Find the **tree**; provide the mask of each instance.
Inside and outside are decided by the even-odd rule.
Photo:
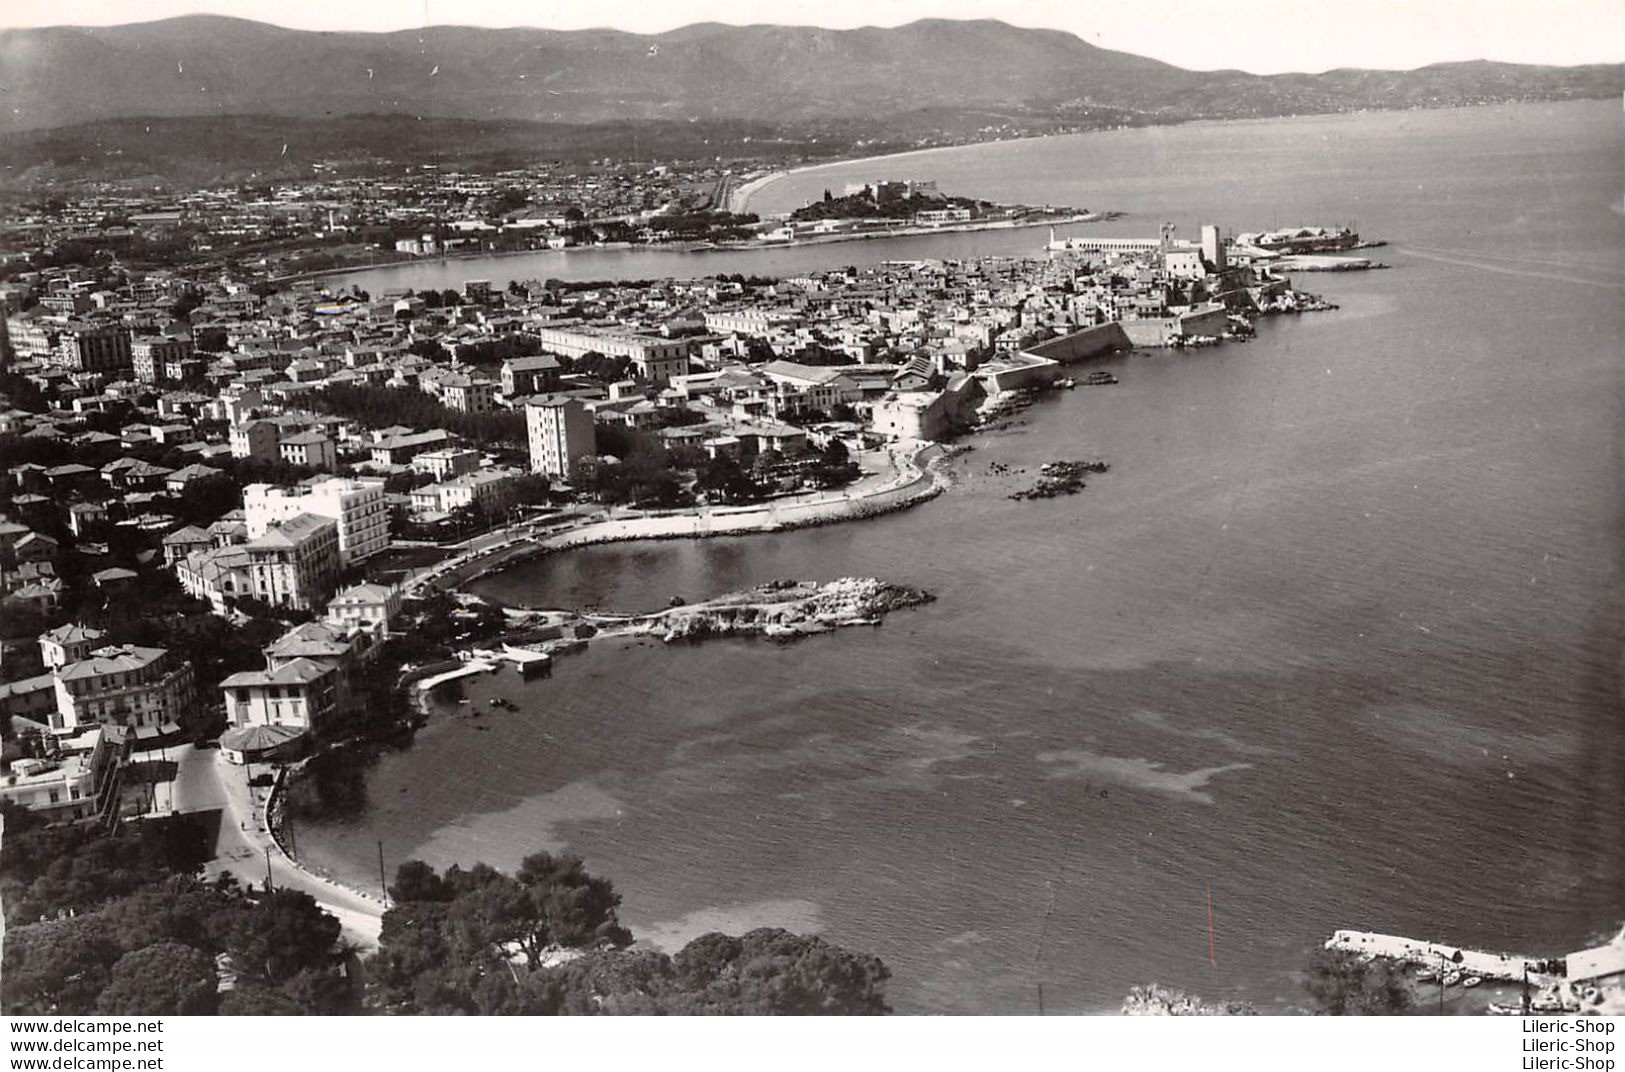
[[[116,1015],[206,1015],[214,1012],[217,1004],[217,977],[213,958],[198,949],[172,941],[162,941],[125,954],[113,965],[110,980],[97,999],[97,1012]]]
[[[631,943],[631,934],[618,921],[616,912],[621,900],[610,880],[589,876],[580,857],[569,855],[555,857],[545,851],[525,857],[516,875],[518,882],[529,891],[546,920],[549,940],[554,944],[571,948],[622,947]]]
[[[878,958],[856,954],[814,936],[796,935],[778,928],[760,928],[737,939],[715,933],[694,940],[673,958],[674,967],[699,1006],[693,1011],[791,1015],[875,1015],[890,1012],[883,990],[890,972]]]
[[[1411,1006],[1411,996],[1402,972],[1388,958],[1370,958],[1343,950],[1318,949],[1311,960],[1304,985],[1319,1013],[1327,1015],[1392,1015],[1406,1012]]]
[[[722,502],[733,503],[753,501],[761,497],[762,490],[755,480],[729,455],[719,453],[716,457],[702,460],[696,468],[695,488]]]
[[[191,312],[203,304],[204,298],[199,288],[188,286],[170,306],[170,314],[174,319],[184,321],[188,320]]]
[[[107,928],[94,921],[69,918],[10,928],[6,934],[4,974],[0,981],[0,1002],[8,1013],[30,1015],[91,1013],[96,1010],[96,999],[108,980],[112,967],[123,953]]]
[[[238,972],[252,981],[279,985],[305,969],[329,966],[340,931],[339,921],[322,910],[308,893],[279,888],[251,907],[245,906],[217,917],[210,926],[213,934],[231,956]]]
[[[410,859],[398,866],[395,883],[388,888],[391,899],[397,902],[437,902],[450,901],[454,892],[427,863]]]
[[[218,1013],[227,1016],[266,1016],[277,1015],[290,1016],[306,1014],[306,1010],[298,1003],[277,989],[256,985],[239,985],[221,997]]]
[[[450,361],[450,355],[443,344],[432,338],[419,338],[412,341],[408,347],[408,352],[435,362],[443,363]]]
[[[761,452],[756,458],[753,464],[753,475],[759,482],[769,480],[773,477],[774,470],[784,462],[784,456],[776,450],[769,449]]]

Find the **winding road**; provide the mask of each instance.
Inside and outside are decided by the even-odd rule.
[[[264,885],[268,871],[273,886],[300,890],[311,895],[321,907],[339,920],[344,938],[363,950],[376,949],[385,905],[378,897],[368,896],[314,874],[293,863],[272,840],[263,825],[265,796],[270,791],[248,787],[248,769],[227,763],[218,749],[200,749],[187,745],[175,751],[178,769],[173,786],[174,809],[179,813],[220,812],[214,859],[205,868],[208,876],[231,872],[241,884]]]

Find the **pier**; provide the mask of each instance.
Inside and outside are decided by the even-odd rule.
[[[509,644],[504,644],[501,650],[494,653],[496,658],[512,662],[523,676],[549,669],[551,664],[551,656],[546,653],[515,647]]]
[[[1468,974],[1478,975],[1482,978],[1521,981],[1526,972],[1539,975],[1541,962],[1533,958],[1466,949],[1457,946],[1377,933],[1346,930],[1338,930],[1325,944],[1325,948],[1388,958],[1421,966],[1438,967],[1443,963],[1448,963]]]
[[[472,658],[462,666],[418,681],[415,686],[422,692],[428,692],[442,684],[465,677],[483,673],[495,672],[498,668],[496,664]]]

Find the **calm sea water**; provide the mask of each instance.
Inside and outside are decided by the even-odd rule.
[[[673,944],[705,930],[783,924],[881,955],[893,969],[893,1000],[903,1012],[1018,1013],[1068,1011],[1112,1010],[1130,986],[1152,980],[1283,1009],[1299,999],[1295,971],[1334,927],[1360,927],[1538,953],[1562,954],[1625,919],[1625,720],[1622,716],[1625,353],[1625,140],[1615,102],[1275,121],[1126,132],[943,151],[915,161],[949,191],[1128,210],[1139,220],[1247,227],[1357,219],[1392,271],[1300,279],[1342,309],[1265,324],[1252,344],[1116,360],[1119,387],[1075,391],[1032,408],[1021,426],[975,439],[952,492],[919,508],[871,522],[769,536],[586,549],[522,565],[480,586],[513,603],[648,608],[780,577],[878,576],[931,589],[940,599],[885,623],[783,647],[753,641],[598,647],[528,685],[507,673],[469,687],[476,708],[500,689],[524,710],[438,721],[374,772],[366,817],[300,829],[302,854],[358,883],[376,882],[376,839],[390,858],[513,864],[534,847],[569,848],[619,885],[634,932]],[[1072,457],[1106,457],[1113,468],[1073,498],[1017,504],[1004,497],[1027,479],[992,471]],[[782,199],[894,166],[839,165],[765,191]],[[891,243],[789,252],[910,256]],[[929,238],[939,255],[988,239]],[[1209,963],[1209,893],[1218,968]]]

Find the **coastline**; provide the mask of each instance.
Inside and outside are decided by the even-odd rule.
[[[800,169],[794,168],[788,169],[776,168],[763,175],[743,183],[731,190],[728,199],[728,211],[737,215],[745,213],[750,200],[758,191]]]
[[[655,243],[651,244],[613,243],[575,246],[554,250],[467,251],[353,267],[327,269],[274,278],[274,282],[281,283],[409,268],[424,265],[456,263],[460,261],[522,257],[540,254],[602,253],[631,251],[679,256],[701,256],[712,253],[730,254],[869,240],[920,237],[944,234],[1010,230],[1094,222],[1120,215],[1097,212],[1082,212],[1035,219],[999,219],[933,226],[907,226],[878,231],[818,235],[776,242],[746,241],[723,243]],[[791,173],[774,173],[777,179]]]
[[[1202,118],[1150,123],[1137,126],[1121,126],[947,144],[875,155],[846,157],[799,165],[772,172],[742,185],[730,195],[730,212],[748,213],[750,199],[775,183],[795,175],[828,168],[894,162],[946,152],[984,146],[1130,133],[1154,129],[1197,128],[1236,125],[1255,125],[1322,120],[1331,117],[1352,117],[1376,114],[1470,110],[1538,103],[1534,101],[1513,101],[1458,104],[1439,107],[1383,108],[1364,108],[1345,111],[1315,112],[1274,116],[1241,116],[1229,118]],[[1625,205],[1615,209],[1625,213]],[[1602,100],[1610,98],[1578,98]]]
[[[891,455],[893,477],[862,491],[820,492],[749,506],[704,508],[588,520],[540,535],[535,527],[527,526],[513,532],[511,538],[435,564],[403,582],[403,593],[416,594],[426,586],[453,587],[477,580],[529,558],[558,551],[605,543],[761,534],[869,518],[907,508],[937,497],[951,485],[944,463],[959,451],[931,443],[917,443]]]

